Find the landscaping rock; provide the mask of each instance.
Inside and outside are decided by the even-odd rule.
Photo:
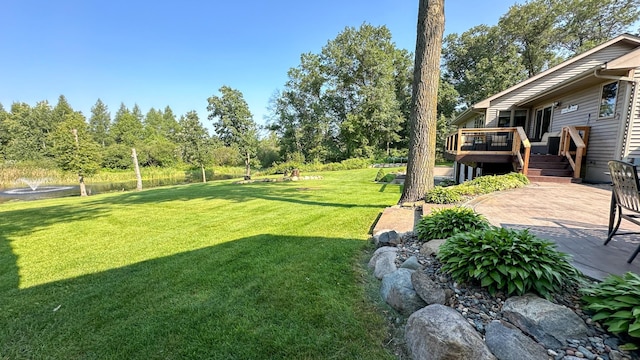
[[[439,251],[440,246],[447,240],[445,239],[433,239],[423,244],[420,250],[420,254],[426,256],[437,255]]]
[[[447,297],[444,289],[443,289],[437,284],[425,273],[419,271],[415,271],[411,276],[411,281],[414,288],[417,294],[429,305],[434,304],[446,304]]]
[[[401,236],[394,230],[388,230],[390,231],[381,232],[376,236],[374,236],[375,245],[379,247],[388,246],[395,246],[401,243]]]
[[[495,356],[500,360],[533,360],[546,359],[548,354],[544,347],[534,341],[523,333],[518,329],[512,326],[505,326],[508,324],[495,320],[486,325],[485,339],[486,345]]]
[[[382,279],[386,275],[394,272],[398,269],[395,262],[396,252],[386,252],[381,254],[376,262],[374,270],[374,276],[378,279]]]
[[[487,347],[480,336],[460,314],[449,307],[434,303],[412,314],[407,321],[405,337],[409,352],[413,359],[418,360],[465,360],[469,359],[480,360],[492,360],[496,359]]]
[[[411,256],[411,257],[404,261],[400,267],[402,268],[406,268],[412,270],[417,270],[421,268],[422,267],[418,261],[417,257],[415,256]]]
[[[374,269],[377,262],[381,255],[382,254],[386,252],[391,252],[396,253],[398,249],[394,247],[381,247],[376,250],[373,254],[368,264],[369,269]]]
[[[426,305],[422,299],[417,294],[413,287],[411,280],[411,274],[415,271],[403,268],[402,268],[394,272],[387,274],[382,278],[381,295],[384,300],[388,304],[401,314],[407,316]]]
[[[567,343],[567,339],[587,338],[587,328],[583,320],[567,307],[555,304],[531,294],[526,294],[528,295],[512,297],[506,300],[502,309],[504,317],[523,331],[528,334],[548,348],[557,348]]]

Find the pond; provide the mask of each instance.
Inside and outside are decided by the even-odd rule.
[[[79,185],[74,186],[49,184],[48,183],[35,186],[29,185],[7,189],[0,189],[0,203],[12,201],[28,201],[53,198],[76,196],[80,195]],[[111,192],[122,191],[130,191],[136,189],[136,180],[130,181],[106,183],[101,183],[87,184],[86,187],[88,195]],[[161,186],[186,184],[191,182],[186,179],[167,178],[161,179],[143,180],[143,189],[151,188]],[[230,179],[230,175],[215,175],[212,180]]]

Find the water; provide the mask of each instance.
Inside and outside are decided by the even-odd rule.
[[[42,184],[48,181],[45,179],[33,179],[38,181],[33,181],[30,179],[23,179],[28,181],[19,180],[29,187],[19,187],[8,189],[0,190],[0,203],[11,201],[27,201],[61,197],[80,196],[79,185],[73,186],[64,185]],[[103,193],[120,191],[130,191],[136,189],[136,180],[122,182],[104,183],[87,184],[86,187],[88,195]],[[191,183],[188,179],[165,178],[161,179],[143,180],[143,189],[151,188],[155,187]],[[214,175],[211,180],[218,180],[231,178],[227,175]]]

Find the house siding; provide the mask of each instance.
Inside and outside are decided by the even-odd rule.
[[[515,104],[521,101],[537,94],[553,86],[573,77],[581,74],[590,69],[628,53],[630,49],[633,49],[637,47],[620,42],[584,58],[556,71],[511,92],[491,101],[491,108],[500,109],[508,109]],[[496,119],[488,117],[487,121],[491,122]]]
[[[559,133],[564,126],[590,126],[591,128],[586,158],[584,180],[588,182],[607,182],[611,179],[604,173],[608,171],[607,162],[615,157],[615,150],[620,138],[618,133],[621,125],[620,121],[624,121],[620,115],[612,118],[598,119],[599,104],[601,95],[601,86],[611,81],[606,80],[601,84],[595,85],[581,91],[569,94],[557,99],[561,105],[553,109],[552,122],[550,132]],[[624,107],[627,102],[623,100],[626,90],[627,82],[620,82],[615,113],[623,114]],[[562,109],[575,104],[579,108],[575,111],[562,114]],[[533,109],[543,106],[545,104],[536,104]]]

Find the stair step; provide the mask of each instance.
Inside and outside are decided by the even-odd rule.
[[[531,162],[530,160],[529,164],[529,168],[544,169],[562,169],[570,167],[568,162],[541,162],[535,161],[537,162]]]
[[[574,174],[572,169],[551,169],[529,168],[528,171],[528,175],[539,176],[553,176],[570,177]]]
[[[566,158],[562,156],[554,155],[538,155],[534,154],[530,156],[529,162],[561,162],[565,160]]]
[[[577,178],[576,179],[569,177],[549,176],[545,176],[527,175],[527,179],[528,178],[530,182],[538,182],[561,183],[581,183],[583,179]]]

